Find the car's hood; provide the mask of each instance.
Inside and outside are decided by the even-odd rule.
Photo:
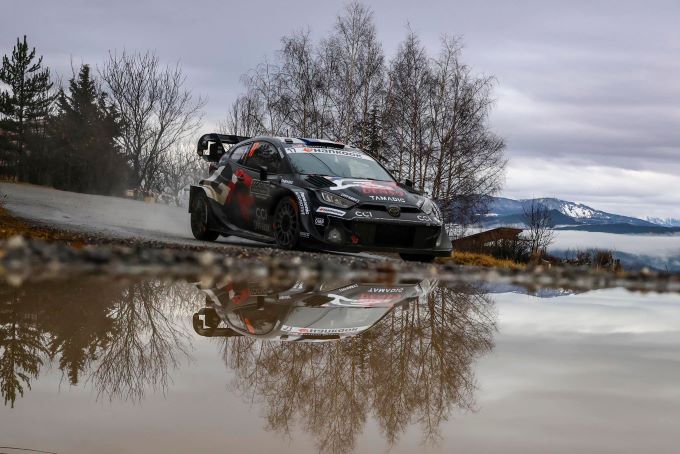
[[[337,194],[342,195],[355,202],[368,203],[373,203],[387,205],[402,205],[419,206],[422,196],[408,192],[393,182],[325,176],[324,179],[329,181],[330,185],[324,189]]]

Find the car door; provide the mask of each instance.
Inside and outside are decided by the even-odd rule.
[[[271,220],[269,214],[269,206],[274,189],[270,181],[276,178],[280,169],[282,158],[276,146],[270,142],[261,140],[252,143],[248,151],[242,159],[235,174],[237,181],[236,185],[239,189],[235,195],[234,202],[234,210],[238,212],[242,228],[258,233],[267,235],[271,235]],[[267,179],[261,180],[261,170],[266,170]]]
[[[242,200],[250,190],[245,186],[243,180],[238,178],[238,175],[242,175],[241,162],[246,154],[249,150],[252,144],[248,143],[234,147],[219,160],[217,172],[221,172],[219,180],[224,183],[224,201],[222,207],[223,215],[229,223],[239,228],[244,228],[245,224],[241,216],[240,206],[238,202]]]

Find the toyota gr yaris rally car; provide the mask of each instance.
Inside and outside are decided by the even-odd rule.
[[[230,135],[206,134],[199,139],[198,152],[210,165],[211,175],[190,188],[189,208],[192,233],[196,239],[213,241],[220,235],[233,235],[276,244],[283,249],[302,247],[350,252],[367,251],[397,252],[406,260],[430,261],[437,256],[449,256],[453,250],[436,203],[413,189],[409,182],[400,183],[374,158],[358,149],[339,143],[324,140],[274,137],[248,138]]]
[[[338,286],[339,282],[327,281],[311,288],[300,281],[290,286],[284,285],[279,288],[263,288],[259,282],[229,282],[222,286],[202,290],[206,296],[206,305],[193,314],[192,321],[195,332],[205,337],[229,337],[242,336],[259,339],[304,342],[317,342],[337,340],[361,334],[375,325],[396,307],[409,305],[425,297],[433,290],[435,283],[426,279],[416,282],[404,282],[391,285],[356,282]]]

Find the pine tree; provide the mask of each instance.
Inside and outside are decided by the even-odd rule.
[[[28,137],[32,134],[39,133],[43,131],[54,97],[51,93],[52,86],[49,69],[42,66],[42,57],[36,58],[35,48],[30,50],[25,35],[22,42],[18,39],[10,57],[3,56],[0,71],[0,81],[9,86],[8,90],[0,91],[0,128],[6,133],[5,148],[13,157],[14,165],[26,153]]]
[[[10,291],[9,293],[0,294],[0,300],[2,304],[0,311],[0,394],[3,398],[5,405],[9,403],[13,407],[17,397],[23,396],[26,388],[30,389],[30,380],[37,377],[47,352],[45,345],[45,334],[34,321],[35,316],[34,307],[29,304],[22,304],[21,297],[15,292]]]
[[[50,129],[52,152],[52,183],[58,188],[82,192],[109,194],[125,186],[128,172],[128,168],[115,143],[115,138],[119,132],[119,125],[117,113],[105,94],[98,88],[96,80],[92,78],[89,65],[82,65],[77,75],[69,81],[68,93],[60,88],[57,98],[57,113],[51,122]]]

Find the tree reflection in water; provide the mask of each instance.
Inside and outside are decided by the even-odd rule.
[[[439,287],[416,303],[396,308],[372,328],[358,336],[335,342],[307,343],[260,341],[245,337],[224,338],[223,355],[227,365],[235,371],[234,387],[247,399],[259,402],[264,406],[268,429],[289,435],[296,421],[315,438],[319,452],[351,452],[369,416],[374,417],[389,444],[393,445],[409,425],[418,423],[422,430],[424,443],[437,442],[441,424],[448,419],[454,409],[473,409],[475,384],[473,362],[492,349],[496,318],[493,300],[478,287],[466,285],[453,288]]]
[[[222,355],[234,374],[233,386],[247,399],[260,402],[265,411],[267,429],[290,435],[296,423],[315,438],[319,452],[345,452],[353,449],[369,417],[376,420],[387,442],[393,445],[412,423],[421,426],[424,442],[437,441],[442,422],[447,420],[455,409],[473,409],[475,384],[473,362],[492,349],[496,322],[493,301],[479,288],[470,285],[452,288],[438,287],[412,304],[400,304],[366,332],[340,340],[317,343],[260,340],[245,336],[224,338]],[[140,401],[148,390],[166,391],[172,370],[190,350],[188,326],[177,319],[189,320],[206,298],[190,286],[148,281],[77,280],[37,284],[20,289],[0,287],[0,387],[5,403],[14,406],[17,398],[24,394],[45,364],[55,363],[72,386],[87,382],[104,398]]]
[[[23,395],[25,388],[30,389],[30,380],[38,377],[41,367],[47,362],[55,361],[71,385],[80,384],[82,376],[86,376],[101,397],[140,400],[148,389],[164,391],[168,385],[169,369],[176,366],[179,358],[187,353],[189,346],[188,330],[174,321],[173,316],[188,316],[203,299],[189,286],[173,286],[154,281],[83,280],[47,282],[20,288],[0,287],[0,389],[6,404],[14,405],[17,397]]]

